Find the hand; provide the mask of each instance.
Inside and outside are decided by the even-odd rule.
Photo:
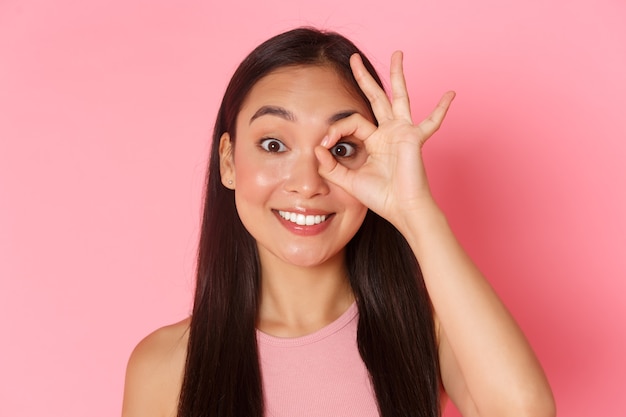
[[[351,68],[358,84],[370,102],[379,127],[361,115],[357,113],[330,126],[327,136],[315,151],[320,164],[319,171],[320,175],[343,188],[368,207],[397,226],[402,222],[403,216],[418,212],[423,205],[433,203],[422,160],[421,149],[426,140],[438,130],[455,95],[452,91],[445,93],[432,113],[424,120],[416,126],[412,121],[408,94],[402,67],[402,52],[396,51],[391,58],[391,78],[392,97],[391,101],[365,68],[359,54],[354,54],[350,59]],[[364,143],[367,158],[364,164],[352,170],[338,162],[330,153],[328,149],[335,145],[341,138],[351,135]]]

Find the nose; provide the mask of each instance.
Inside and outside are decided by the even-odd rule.
[[[326,195],[329,191],[329,186],[325,179],[318,174],[319,162],[312,151],[301,155],[294,160],[287,178],[284,184],[287,192],[300,194],[303,198],[311,198],[318,195]]]

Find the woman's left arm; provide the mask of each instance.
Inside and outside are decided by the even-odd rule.
[[[402,66],[402,53],[395,52],[391,61],[391,81],[393,100],[389,99],[367,71],[358,55],[351,57],[352,70],[358,83],[372,105],[378,126],[361,115],[355,114],[332,125],[327,136],[316,150],[320,165],[320,174],[345,189],[374,211],[395,225],[408,241],[419,262],[434,309],[437,323],[442,381],[446,392],[464,416],[496,417],[517,416],[550,417],[555,415],[554,400],[544,372],[521,330],[489,284],[460,245],[450,228],[444,215],[432,198],[423,165],[421,149],[426,140],[440,127],[455,93],[446,93],[432,114],[419,124],[413,124]],[[351,170],[336,161],[327,150],[344,136],[352,136],[364,142],[369,157],[361,167]]]
[[[555,415],[554,401],[549,385],[542,369],[531,348],[519,327],[491,287],[457,241],[439,208],[432,203],[431,207],[424,207],[420,215],[407,220],[408,226],[401,231],[407,239],[420,263],[426,285],[434,307],[438,326],[440,362],[442,378],[445,390],[464,416],[517,416],[550,417]]]

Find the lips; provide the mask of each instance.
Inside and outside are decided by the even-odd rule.
[[[279,216],[288,221],[297,225],[302,226],[312,226],[320,224],[327,220],[327,215],[313,214],[306,215],[302,213],[298,213],[280,210],[278,212]]]

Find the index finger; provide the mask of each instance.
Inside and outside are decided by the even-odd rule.
[[[352,136],[364,142],[376,131],[377,127],[370,121],[358,113],[355,113],[332,124],[329,128],[326,135],[323,139],[321,145],[324,147],[329,148],[335,145],[342,137]]]

